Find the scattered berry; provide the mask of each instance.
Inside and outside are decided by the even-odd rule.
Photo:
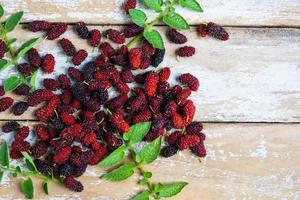
[[[52,26],[48,32],[47,35],[47,39],[49,40],[53,40],[57,38],[63,34],[65,31],[66,33],[67,28],[67,24],[63,23],[59,23],[57,24]]]
[[[190,57],[194,55],[195,53],[195,48],[193,47],[187,46],[183,46],[185,47],[182,47],[176,50],[176,55],[180,56],[181,57]]]
[[[199,82],[197,78],[189,73],[185,73],[185,74],[180,75],[179,80],[181,83],[186,85],[193,91],[197,91],[199,87]]]
[[[59,43],[62,48],[64,52],[67,56],[74,56],[76,53],[76,49],[72,42],[68,39],[64,38],[60,40],[59,39]]]
[[[85,60],[88,55],[88,53],[84,50],[82,49],[80,50],[73,56],[72,61],[74,65],[79,65]]]
[[[33,21],[28,24],[28,26],[29,30],[33,32],[44,31],[48,31],[52,26],[49,22],[41,20],[35,20],[37,21]]]
[[[12,107],[12,110],[13,114],[17,116],[21,115],[27,110],[29,106],[27,102],[17,102],[19,103],[15,103]]]
[[[12,131],[16,131],[20,128],[20,124],[18,122],[14,121],[8,121],[10,122],[6,122],[2,127],[2,131],[5,133],[12,132]]]
[[[43,57],[42,66],[42,70],[46,73],[52,73],[54,70],[55,63],[55,59],[53,55],[51,54],[47,54]]]
[[[90,37],[90,33],[85,23],[83,22],[78,22],[76,26],[76,31],[80,38],[84,39],[88,39]]]
[[[183,44],[187,42],[187,40],[186,36],[182,34],[175,29],[169,29],[167,32],[167,36],[170,41],[177,44]]]
[[[99,30],[94,29],[90,31],[90,36],[89,41],[91,45],[91,46],[95,47],[99,46],[101,39],[101,34]]]
[[[35,67],[39,67],[41,65],[42,61],[42,60],[37,50],[38,49],[32,48],[27,52],[27,54],[28,60],[30,64],[31,65]]]
[[[210,22],[207,24],[206,31],[207,31],[207,35],[208,35],[217,39],[225,41],[229,39],[229,35],[224,28],[219,25],[216,24],[212,22]]]
[[[4,97],[0,99],[0,112],[2,112],[6,110],[11,106],[12,106],[12,105],[14,101],[11,97]]]

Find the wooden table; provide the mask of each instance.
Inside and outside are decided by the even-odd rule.
[[[189,39],[188,43],[198,48],[195,57],[176,60],[173,50],[179,46],[167,44],[166,58],[162,66],[171,66],[174,77],[180,73],[190,71],[200,79],[201,89],[191,97],[197,106],[196,119],[203,121],[207,135],[206,145],[208,150],[208,156],[201,161],[188,152],[184,152],[169,159],[160,159],[147,168],[154,170],[154,180],[167,182],[184,180],[190,183],[175,199],[185,200],[208,199],[300,199],[300,57],[300,0],[201,0],[205,12],[200,14],[179,10],[192,25],[211,21],[227,26],[231,39],[225,43],[208,38],[199,39],[195,32],[195,26],[185,33]],[[121,1],[97,0],[44,0],[34,1],[2,0],[1,3],[9,13],[25,10],[25,22],[43,18],[55,22],[73,23],[82,20],[102,30],[112,27],[120,29],[129,21],[120,9]],[[51,185],[50,196],[45,196],[40,188],[36,195],[37,199],[126,199],[142,188],[136,184],[138,176],[118,184],[99,179],[106,169],[90,167],[85,175],[80,178],[86,189],[81,193],[74,193],[62,187]],[[49,51],[59,57],[54,76],[65,70],[69,63],[65,63],[65,59],[54,41],[45,41],[37,47],[45,53]],[[9,179],[0,190],[0,199],[24,198],[18,188],[16,179]],[[10,119],[20,120],[24,124],[31,125],[35,122],[26,122],[33,119],[32,113],[25,114],[20,118],[6,112],[0,114],[0,119],[4,121]],[[70,30],[64,36],[72,40],[78,48],[91,49]],[[29,37],[42,35],[38,33],[30,33],[18,28],[14,35],[25,41]],[[0,74],[1,81],[14,71],[8,70]],[[159,27],[161,31],[165,31],[166,27]],[[0,138],[8,137],[2,133]],[[39,74],[40,79],[46,75]]]

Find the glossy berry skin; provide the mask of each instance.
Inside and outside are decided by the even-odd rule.
[[[13,131],[17,131],[20,127],[20,124],[18,122],[14,121],[9,121],[3,124],[5,125],[2,126],[2,130],[5,134],[6,133]]]
[[[67,147],[64,147],[58,150],[54,156],[53,159],[53,163],[58,164],[62,164],[66,162],[71,154],[71,147],[69,146],[65,146]]]
[[[13,91],[18,95],[28,95],[29,93],[30,87],[26,84],[21,84]]]
[[[178,147],[175,145],[171,145],[169,146],[165,146],[161,151],[161,156],[165,157],[167,157],[165,158],[170,157],[174,155],[178,152]]]
[[[134,24],[129,24],[131,25],[126,26],[123,31],[123,36],[124,34],[125,38],[129,38],[134,37],[141,33],[143,30],[143,28],[139,26]]]
[[[107,37],[107,38],[114,42],[118,44],[123,44],[125,42],[125,38],[120,31],[112,29],[108,29],[108,31],[107,29],[105,33]]]
[[[29,107],[27,102],[19,102],[15,104],[12,106],[12,111],[14,115],[19,116],[23,114],[28,108]]]
[[[198,144],[201,140],[199,136],[197,135],[186,135],[184,136],[179,138],[177,142],[177,147],[178,145],[179,150],[183,150],[194,146]]]
[[[151,65],[154,67],[158,67],[161,62],[163,61],[165,54],[165,49],[156,49],[155,53],[151,58]]]

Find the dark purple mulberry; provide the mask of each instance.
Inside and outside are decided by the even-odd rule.
[[[84,39],[88,39],[90,37],[90,33],[85,23],[83,22],[78,22],[76,26],[76,31],[80,38]]]
[[[163,61],[165,53],[165,49],[156,49],[155,53],[151,58],[151,65],[154,67],[156,67]]]
[[[67,176],[64,180],[63,182],[66,187],[74,191],[79,192],[83,191],[84,187],[83,186],[80,182],[76,180],[71,176]]]
[[[161,156],[166,157],[170,157],[176,154],[178,150],[177,146],[175,145],[171,145],[169,146],[165,146],[161,151]]]
[[[143,28],[137,25],[133,24],[126,26],[123,31],[123,36],[124,34],[125,38],[129,38],[134,37],[141,33],[143,30]]]
[[[229,35],[224,28],[219,25],[216,24],[212,22],[209,22],[206,27],[206,30],[208,35],[217,39],[225,41],[229,39]]]
[[[18,116],[21,115],[27,110],[29,106],[27,102],[19,102],[17,103],[12,106],[12,110],[13,114]]]
[[[62,48],[64,52],[67,56],[74,56],[76,53],[76,49],[72,42],[68,39],[64,38],[60,40],[59,43]]]
[[[167,36],[170,41],[177,44],[183,44],[187,42],[187,40],[186,36],[182,34],[175,29],[169,29],[167,32]]]
[[[12,131],[16,131],[20,128],[20,124],[18,122],[14,121],[8,121],[10,122],[6,122],[2,127],[2,131],[5,133],[12,132]]]
[[[42,61],[42,60],[37,50],[38,49],[32,48],[27,52],[27,54],[28,60],[31,65],[35,67],[39,67],[41,65]]]

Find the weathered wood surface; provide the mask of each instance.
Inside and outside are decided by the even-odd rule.
[[[197,107],[196,119],[204,121],[232,121],[255,122],[259,121],[270,122],[300,122],[300,86],[300,30],[291,28],[287,29],[236,28],[228,28],[231,38],[228,42],[223,42],[208,38],[200,39],[194,31],[185,33],[189,39],[187,45],[191,45],[196,47],[197,51],[196,55],[190,58],[178,58],[174,55],[175,49],[181,46],[168,43],[166,45],[167,53],[164,61],[160,67],[169,66],[172,70],[172,82],[175,83],[175,77],[182,73],[190,72],[199,78],[201,84],[200,91],[193,93],[192,97]],[[46,75],[42,73],[38,75],[38,82],[44,77],[56,76],[65,71],[66,67],[72,66],[55,41],[50,41],[46,40],[37,46],[44,54],[50,52],[56,56],[57,63],[55,73],[50,75]],[[93,52],[92,48],[87,45],[86,41],[79,39],[71,28],[64,36],[72,40],[78,49],[83,48],[91,52],[92,56],[97,54],[97,49]],[[39,33],[33,34],[20,29],[14,35],[24,41],[28,38],[40,35]],[[21,119],[19,117],[14,116],[8,112],[0,113],[0,119]],[[14,73],[12,69],[0,73],[0,82],[10,75]],[[20,117],[23,119],[33,119],[32,114],[28,112]],[[104,30],[110,27],[107,26],[97,26],[97,28]],[[164,33],[166,27],[159,27],[160,31]]]
[[[300,0],[266,0],[260,1],[250,0],[233,0],[229,1],[223,0],[202,0],[200,2],[205,12],[201,14],[181,9],[178,12],[186,17],[189,23],[196,24],[203,22],[213,21],[225,25],[232,25],[277,26],[300,26]],[[56,22],[60,21],[69,22],[76,22],[84,19],[85,22],[96,24],[119,24],[128,23],[128,19],[120,7],[126,0],[115,0],[111,1],[97,0],[80,0],[76,1],[62,0],[2,0],[1,3],[6,9],[10,13],[20,10],[26,11],[25,20],[30,21],[38,19],[44,19]],[[155,14],[151,14],[151,18],[155,16]]]
[[[270,124],[235,124],[227,123],[225,124],[204,124],[205,130],[207,135],[206,144],[208,151],[208,157],[201,162],[188,151],[179,154],[170,159],[159,159],[146,168],[152,171],[154,175],[154,181],[169,182],[183,180],[190,183],[178,196],[172,199],[184,200],[199,199],[211,200],[236,199],[298,199],[300,195],[300,170],[299,166],[300,162],[300,139],[299,134],[300,124],[294,125]],[[85,175],[80,178],[85,187],[84,193],[73,193],[66,189],[51,183],[50,190],[50,196],[45,196],[40,188],[37,187],[37,199],[59,198],[66,199],[112,199],[119,200],[128,198],[143,188],[136,184],[138,175],[131,179],[120,183],[115,183],[99,179],[99,176],[105,172],[104,168],[90,167]],[[23,196],[17,188],[20,179],[6,179],[0,190],[0,199],[11,199],[22,198]],[[6,138],[9,136],[1,134],[0,138]]]

